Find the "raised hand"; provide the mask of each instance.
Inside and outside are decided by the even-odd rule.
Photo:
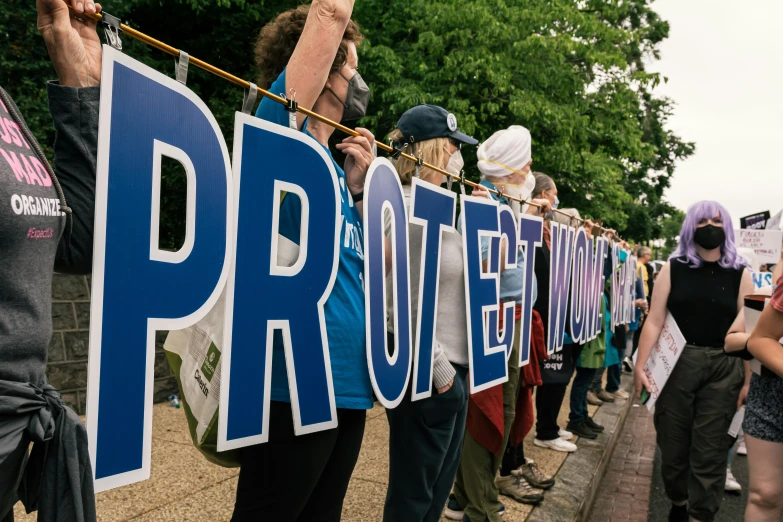
[[[44,40],[61,85],[75,87],[86,87],[100,84],[102,51],[100,40],[96,32],[97,22],[84,15],[99,13],[102,6],[92,0],[36,0],[38,16],[38,29]],[[69,5],[73,6],[73,11],[69,10]]]

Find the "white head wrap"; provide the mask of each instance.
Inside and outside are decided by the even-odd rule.
[[[515,173],[523,175],[522,169],[531,161],[532,154],[531,147],[531,133],[524,127],[515,125],[503,130],[497,131],[486,141],[480,145],[477,153],[479,169],[484,176],[495,177],[505,177]]]

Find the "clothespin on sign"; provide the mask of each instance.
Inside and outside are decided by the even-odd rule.
[[[104,28],[104,35],[107,42],[110,46],[118,50],[122,51],[122,43],[120,37],[121,27],[121,23],[118,18],[102,10],[101,26]]]
[[[291,88],[289,92],[290,96],[286,98],[285,94],[281,93],[281,97],[287,100],[286,110],[289,112],[289,127],[294,130],[298,130],[296,115],[298,110],[298,104],[295,99],[296,97],[296,93],[295,89]]]
[[[423,165],[422,151],[419,151],[418,159],[417,160],[415,169],[415,177],[420,179],[421,175],[421,169]]]
[[[257,99],[258,89],[256,84],[250,83],[249,89],[245,90],[244,95],[242,109],[242,113],[251,114],[254,107]]]
[[[175,63],[176,67],[176,80],[182,84],[186,86],[189,61],[189,54],[183,51],[179,51],[179,56]]]
[[[460,174],[460,187],[461,193],[464,197],[466,195],[465,184],[465,172],[463,169]]]
[[[396,147],[392,141],[390,141],[390,145],[394,150],[395,151],[391,153],[391,158],[396,161],[407,147],[408,143],[397,144]]]

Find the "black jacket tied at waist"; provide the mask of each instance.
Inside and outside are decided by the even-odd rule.
[[[62,402],[59,392],[48,384],[37,386],[27,383],[0,380],[0,486],[0,517],[15,503],[17,493],[28,513],[38,509],[38,521],[50,522],[91,522],[96,520],[92,471],[89,458],[86,429],[77,415]],[[20,459],[20,452],[25,452],[30,442],[34,444],[29,457]]]

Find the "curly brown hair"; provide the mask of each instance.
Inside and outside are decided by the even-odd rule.
[[[257,85],[262,88],[268,88],[277,78],[287,65],[302,34],[310,8],[309,4],[283,12],[262,28],[255,46],[255,57],[258,71]],[[363,39],[358,25],[351,19],[347,26],[340,45],[330,70],[330,74],[338,71],[347,62],[348,43],[352,42],[358,47]]]

